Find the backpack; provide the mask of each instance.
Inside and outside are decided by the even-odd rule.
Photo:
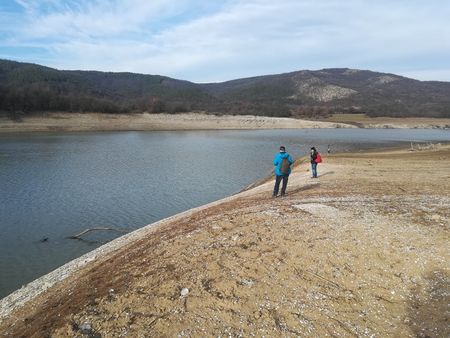
[[[280,169],[281,174],[286,175],[289,173],[290,163],[288,159],[289,158],[283,158],[281,162]]]
[[[322,159],[320,153],[317,153],[315,161],[317,163],[321,163],[322,161]]]

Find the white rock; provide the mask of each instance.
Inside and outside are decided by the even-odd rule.
[[[441,217],[439,215],[435,214],[430,218],[435,221],[439,221]]]
[[[249,279],[245,279],[241,282],[242,284],[243,285],[244,285],[248,287],[252,287],[255,283],[253,280]]]
[[[87,323],[84,323],[79,326],[79,329],[82,334],[83,333],[90,333],[92,329],[91,324]]]
[[[189,293],[189,289],[187,288],[183,288],[180,293],[181,297],[186,297]]]

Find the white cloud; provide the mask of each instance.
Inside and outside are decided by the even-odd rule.
[[[450,6],[444,1],[424,2],[416,0],[382,1],[347,0],[301,1],[232,0],[219,5],[206,5],[201,1],[156,0],[152,1],[135,0],[119,1],[61,1],[57,0],[37,1],[16,0],[29,12],[23,29],[16,34],[15,43],[40,45],[51,53],[47,64],[61,68],[130,71],[166,75],[196,81],[215,81],[240,77],[305,69],[315,69],[327,67],[342,67],[361,68],[405,74],[432,74],[433,69],[449,70],[450,66],[446,60],[450,59],[450,23]],[[191,16],[196,8],[203,14]]]
[[[15,0],[15,2],[29,12],[33,12],[39,7],[39,3],[37,1],[25,0]]]
[[[52,10],[49,12],[40,12],[38,9],[43,7],[32,4],[25,5],[26,8],[31,8],[32,17],[30,18],[29,24],[24,27],[23,34],[29,38],[43,38],[61,40],[67,40],[70,38],[84,38],[95,37],[108,39],[120,37],[121,33],[144,33],[139,29],[143,24],[167,15],[172,15],[177,13],[177,8],[173,1],[156,0],[150,1],[129,0],[127,1],[110,1],[99,0],[95,1],[65,2],[46,2],[46,7]],[[186,1],[179,1],[180,10],[186,6]]]

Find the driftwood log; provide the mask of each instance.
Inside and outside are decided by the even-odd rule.
[[[97,227],[99,228],[90,228],[83,231],[78,234],[72,236],[68,236],[67,238],[72,239],[77,239],[82,240],[81,236],[89,232],[96,231],[114,231],[122,233],[126,233],[127,231],[122,230],[113,228],[101,227]]]

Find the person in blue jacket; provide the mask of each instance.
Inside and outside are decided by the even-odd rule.
[[[288,182],[288,178],[291,172],[290,166],[292,165],[294,161],[292,157],[287,153],[284,146],[280,146],[280,151],[277,155],[276,153],[273,163],[275,167],[275,184],[272,197],[277,197],[279,189],[279,186],[282,180],[281,196],[285,196],[287,184]]]

